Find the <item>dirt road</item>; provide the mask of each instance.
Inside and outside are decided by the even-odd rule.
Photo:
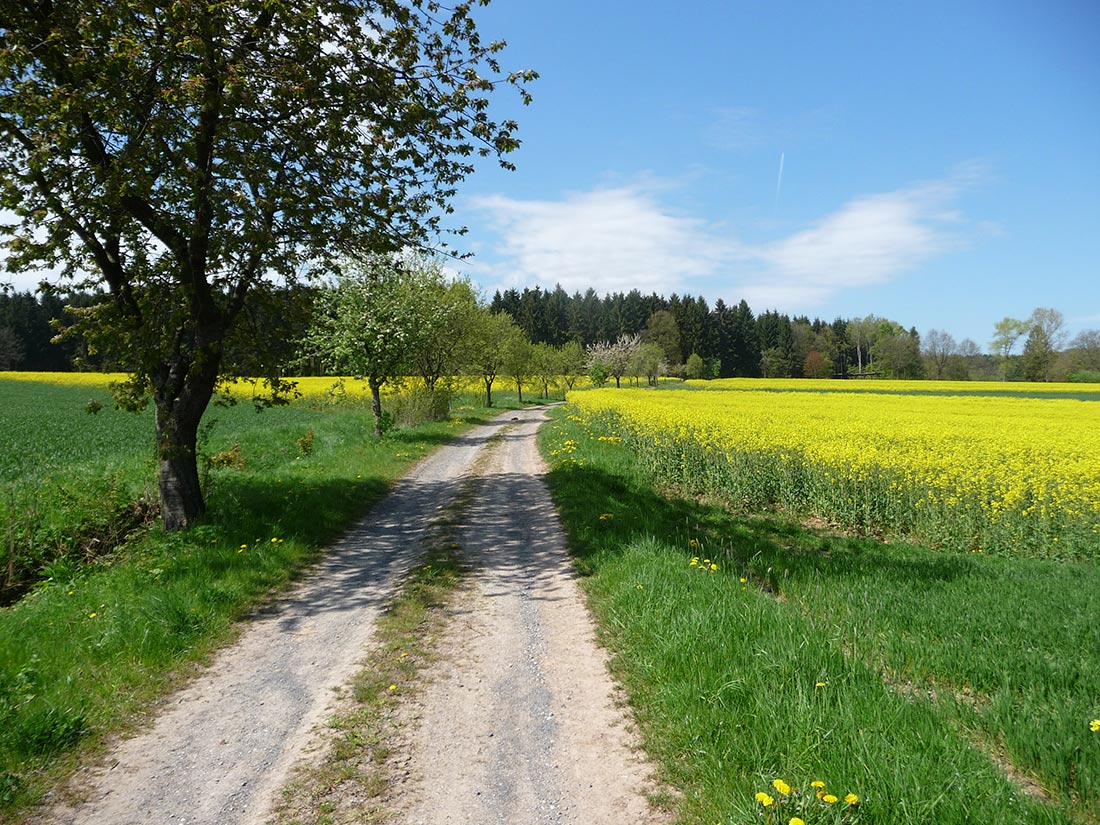
[[[611,703],[613,689],[564,553],[560,528],[541,478],[543,466],[533,443],[542,411],[526,409],[471,432],[422,461],[366,519],[333,548],[326,561],[304,585],[251,623],[238,642],[220,653],[207,672],[177,694],[149,730],[119,744],[101,766],[77,778],[75,802],[54,805],[38,822],[107,825],[174,823],[190,825],[258,825],[266,820],[278,793],[332,705],[334,690],[347,683],[371,640],[373,624],[400,577],[416,561],[425,527],[451,500],[491,435],[517,420],[494,445],[480,496],[467,514],[461,542],[479,568],[474,592],[447,637],[458,649],[425,692],[420,706],[408,708],[407,781],[397,795],[395,821],[414,823],[600,823],[650,821],[643,797],[646,769],[631,750],[623,716]]]
[[[486,469],[478,498],[469,509],[459,538],[463,551],[476,568],[472,592],[464,599],[447,635],[451,653],[418,703],[405,745],[410,781],[399,791],[395,821],[412,825],[511,825],[644,823],[660,821],[642,795],[649,781],[646,765],[633,750],[625,716],[612,702],[613,687],[567,557],[561,528],[541,475],[545,469],[534,443],[539,421],[529,419],[505,432]]]

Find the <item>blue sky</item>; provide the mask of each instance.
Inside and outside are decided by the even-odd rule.
[[[995,322],[1045,305],[1065,313],[1069,335],[1100,326],[1100,3],[1095,0],[923,0],[919,2],[771,2],[498,0],[475,11],[484,39],[506,38],[505,69],[533,68],[540,73],[529,108],[506,88],[496,97],[496,116],[517,118],[523,145],[512,157],[519,171],[507,172],[487,163],[464,184],[456,201],[456,222],[471,231],[457,242],[475,257],[459,266],[490,296],[498,288],[561,284],[568,290],[679,292],[735,303],[744,298],[757,313],[769,309],[830,319],[875,313],[922,332],[937,328],[987,347]],[[12,278],[20,288],[34,288],[40,272]]]
[[[875,313],[925,333],[934,326],[987,347],[995,321],[1046,305],[1063,311],[1070,334],[1100,326],[1100,4],[1093,2],[697,2],[576,2],[572,0],[498,0],[478,13],[483,36],[509,40],[503,66],[538,70],[530,108],[502,93],[498,113],[519,119],[522,141],[513,173],[485,167],[466,182],[457,201],[457,219],[471,230],[461,241],[476,257],[460,267],[491,295],[495,288],[561,284],[568,290],[684,292],[735,303],[744,297],[756,312],[770,309],[831,319]]]

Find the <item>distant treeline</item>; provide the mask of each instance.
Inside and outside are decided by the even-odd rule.
[[[735,306],[718,299],[712,307],[702,296],[643,294],[638,290],[600,295],[593,289],[569,294],[560,285],[549,291],[539,287],[498,291],[489,304],[491,312],[507,312],[531,342],[558,346],[578,340],[585,348],[635,335],[662,348],[664,366],[672,373],[719,377],[853,377],[968,379],[1096,380],[1100,375],[1100,351],[1094,330],[1078,336],[1065,350],[1047,345],[1047,356],[1038,366],[1025,345],[1023,353],[1013,354],[1011,345],[996,355],[985,354],[974,340],[955,341],[947,333],[930,329],[923,342],[917,330],[878,316],[827,321],[768,310],[757,316],[743,299]],[[85,307],[108,298],[102,293],[41,293],[0,291],[0,370],[55,371],[113,368],[97,354],[87,352],[79,339],[54,340],[60,330],[73,321],[66,307]],[[262,336],[277,341],[282,356],[289,361],[309,326],[314,289],[298,287],[252,308],[243,325],[244,338]],[[321,369],[315,360],[295,363],[294,372],[311,375]]]
[[[544,342],[556,345],[575,339],[587,346],[636,334],[661,346],[669,365],[684,365],[695,356],[702,360],[705,377],[844,377],[852,375],[877,375],[896,378],[922,378],[926,373],[918,331],[884,318],[835,319],[831,321],[768,311],[756,316],[745,300],[732,307],[719,298],[712,308],[704,297],[644,295],[638,290],[599,297],[593,288],[570,295],[559,286],[547,292],[538,287],[495,293],[490,309],[509,313],[533,343]],[[957,377],[994,377],[998,365],[974,346],[956,367]]]

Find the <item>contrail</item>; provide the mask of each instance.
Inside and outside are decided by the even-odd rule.
[[[782,151],[780,157],[775,199],[775,202],[773,208],[773,212],[777,210],[781,187],[783,174],[784,162],[784,154]]]

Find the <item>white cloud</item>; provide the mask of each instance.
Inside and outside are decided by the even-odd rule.
[[[504,261],[481,269],[499,280],[501,287],[561,283],[568,291],[593,287],[600,293],[636,288],[668,294],[679,290],[736,300],[744,297],[754,308],[804,312],[823,305],[841,291],[897,280],[933,258],[961,247],[971,237],[990,233],[967,219],[951,202],[982,176],[976,167],[964,166],[948,178],[890,192],[860,196],[805,228],[772,242],[747,245],[699,219],[675,215],[658,203],[652,187],[605,188],[573,194],[560,201],[524,201],[498,196],[476,198],[473,207],[488,213],[502,240],[495,251]]]
[[[539,284],[550,287],[559,282],[569,292],[594,287],[601,293],[638,288],[644,292],[657,291],[667,294],[681,288],[684,279],[711,275],[728,253],[727,244],[708,229],[702,220],[676,216],[662,209],[652,195],[637,187],[621,187],[574,194],[560,201],[521,201],[500,196],[478,197],[471,202],[474,208],[488,213],[503,238],[497,252],[508,259],[508,264],[494,272],[508,286]]]
[[[812,227],[756,250],[756,256],[767,264],[770,272],[789,284],[835,289],[883,282],[954,246],[957,242],[947,230],[947,226],[957,224],[957,217],[940,214],[929,193],[919,189],[860,197],[850,202]]]

